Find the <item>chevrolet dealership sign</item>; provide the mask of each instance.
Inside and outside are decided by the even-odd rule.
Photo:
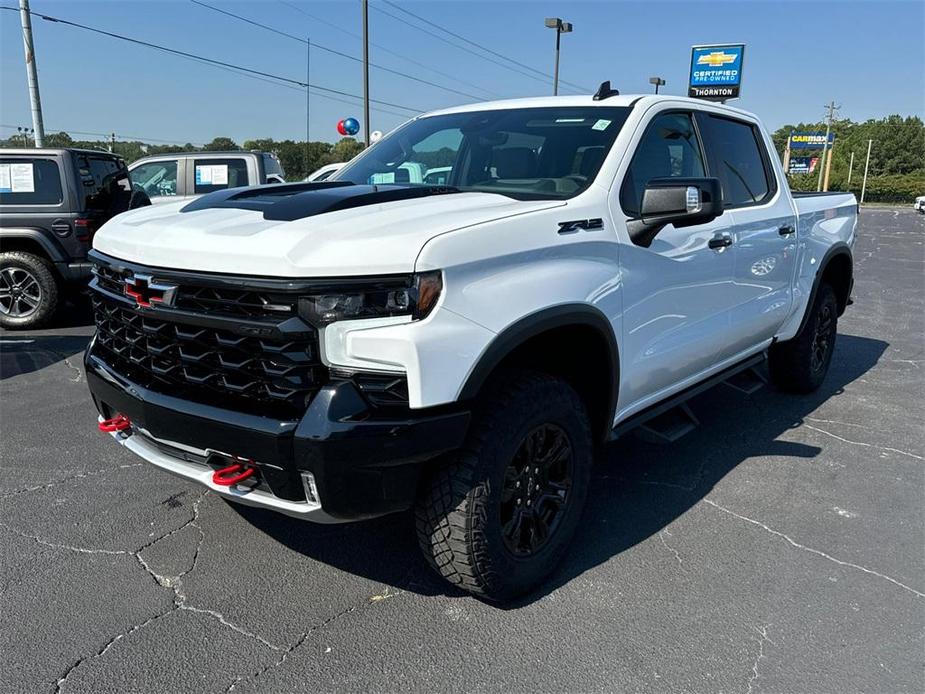
[[[693,46],[692,51],[689,86],[689,96],[718,101],[737,98],[740,93],[745,44],[733,44],[731,45],[717,45]]]

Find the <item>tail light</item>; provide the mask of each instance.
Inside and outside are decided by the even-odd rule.
[[[87,217],[79,217],[74,221],[74,225],[77,235],[78,241],[85,242],[89,242],[99,226],[97,220]]]

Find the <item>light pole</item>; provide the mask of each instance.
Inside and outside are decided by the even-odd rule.
[[[649,77],[649,83],[655,86],[655,94],[659,94],[659,86],[663,86],[667,83],[665,80],[657,76]]]
[[[558,85],[560,46],[561,33],[569,33],[573,31],[573,26],[570,22],[566,22],[559,18],[545,18],[545,26],[556,30],[555,66],[554,73],[554,95],[558,95]]]

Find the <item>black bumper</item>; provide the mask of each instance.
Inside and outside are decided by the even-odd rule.
[[[92,354],[92,345],[85,358],[86,377],[95,403],[103,418],[122,413],[156,439],[178,443],[202,450],[210,449],[253,460],[260,469],[262,482],[277,497],[296,502],[306,500],[300,473],[306,470],[314,475],[323,511],[331,517],[346,520],[359,519],[407,509],[413,504],[422,474],[431,460],[462,446],[470,418],[469,411],[405,411],[401,417],[385,417],[369,405],[351,381],[335,381],[321,388],[300,420],[284,421],[191,402],[144,388],[114,373],[102,360]]]

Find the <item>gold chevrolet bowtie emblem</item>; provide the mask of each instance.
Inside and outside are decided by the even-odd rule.
[[[727,54],[722,51],[716,51],[699,56],[697,60],[697,65],[708,65],[712,67],[719,67],[734,62],[737,57],[733,54]]]

